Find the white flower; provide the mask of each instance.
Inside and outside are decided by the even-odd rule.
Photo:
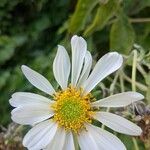
[[[107,76],[117,70],[122,65],[123,59],[121,55],[116,52],[112,52],[105,55],[98,61],[91,73],[92,59],[90,52],[87,49],[86,41],[81,37],[74,35],[71,40],[72,54],[72,63],[71,63],[67,52],[63,46],[58,46],[58,50],[53,65],[53,70],[55,78],[62,89],[56,92],[47,79],[35,71],[24,65],[22,66],[22,70],[29,82],[42,91],[50,95],[52,98],[47,98],[36,94],[25,92],[18,92],[13,94],[10,100],[10,104],[16,108],[12,110],[11,115],[12,120],[20,124],[33,126],[25,136],[22,144],[30,150],[38,150],[42,149],[51,150],[75,150],[74,137],[77,138],[81,150],[109,150],[107,149],[116,150],[124,150],[126,149],[123,143],[114,135],[104,130],[93,125],[91,120],[95,119],[99,121],[103,124],[117,132],[135,136],[140,135],[142,131],[140,127],[129,121],[117,115],[108,112],[98,111],[94,111],[93,107],[124,107],[136,101],[143,99],[142,95],[136,92],[125,92],[118,94],[93,102],[90,101],[93,99],[91,92],[95,86]],[[71,72],[71,83],[68,85],[70,72]]]

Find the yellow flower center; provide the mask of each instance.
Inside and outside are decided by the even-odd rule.
[[[90,101],[92,98],[91,94],[90,93],[86,95],[82,95],[82,90],[77,90],[77,89],[72,87],[68,87],[65,91],[61,91],[56,93],[54,96],[55,102],[52,106],[53,109],[55,113],[54,116],[54,120],[60,125],[58,126],[62,126],[67,130],[71,130],[75,132],[77,132],[81,129],[85,127],[84,124],[84,123],[89,122],[93,121],[92,120],[93,111],[91,110]]]

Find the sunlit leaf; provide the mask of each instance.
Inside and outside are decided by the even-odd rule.
[[[114,16],[116,9],[117,11],[118,1],[114,0],[109,0],[108,3],[101,5],[100,6],[98,9],[96,14],[92,22],[87,28],[84,33],[85,36],[88,36],[94,32],[98,30],[101,30],[107,23],[110,18]]]
[[[83,29],[85,25],[86,21],[89,16],[90,13],[93,8],[98,2],[98,0],[79,0],[76,7],[75,11],[72,17],[70,22],[69,29],[68,29],[70,33],[75,33]]]

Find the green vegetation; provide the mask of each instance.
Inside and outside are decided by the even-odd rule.
[[[66,0],[25,0],[27,1],[19,0],[10,1],[8,0],[1,0],[0,3],[0,124],[7,126],[11,122],[10,115],[11,108],[8,101],[13,93],[17,91],[32,91],[40,92],[27,82],[20,69],[21,64],[25,64],[47,77],[54,86],[57,86],[53,76],[52,67],[53,60],[57,49],[57,44],[61,44],[70,50],[70,37],[75,34],[83,36],[88,41],[88,48],[91,52],[95,61],[104,54],[110,51],[117,51],[123,55],[125,59],[125,63],[121,70],[109,77],[100,84],[94,92],[94,95],[100,94],[101,97],[106,94],[122,92],[120,91],[136,90],[144,95],[146,104],[150,104],[150,0],[80,0],[76,1]],[[129,150],[133,149],[133,143],[127,136],[119,135],[127,146]],[[148,142],[143,143],[139,140],[139,150],[143,150],[147,148]],[[127,115],[128,111],[123,111],[125,116],[134,120],[133,115]],[[100,88],[103,91],[100,93]]]

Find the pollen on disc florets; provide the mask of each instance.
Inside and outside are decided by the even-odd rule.
[[[92,120],[93,111],[91,110],[90,101],[92,98],[91,94],[90,93],[85,95],[81,94],[83,93],[83,90],[81,89],[79,90],[70,86],[66,90],[58,92],[54,95],[54,98],[55,102],[52,106],[53,109],[55,113],[54,116],[54,120],[59,124],[57,125],[62,126],[67,130],[71,130],[75,132],[77,132],[81,129],[84,128],[84,123],[87,122],[91,122]]]

